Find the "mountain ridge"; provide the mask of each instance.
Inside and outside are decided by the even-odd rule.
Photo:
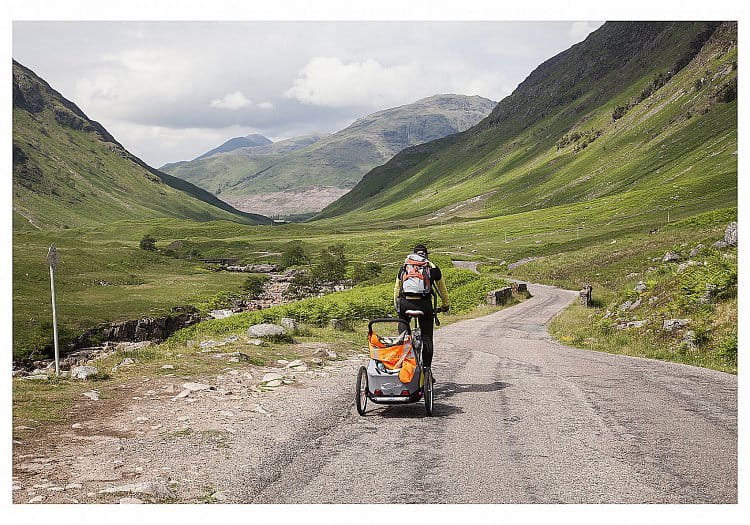
[[[274,145],[238,149],[167,169],[170,173],[200,185],[241,209],[266,205],[276,214],[280,210],[296,213],[316,211],[352,187],[367,170],[384,162],[405,147],[451,134],[471,126],[489,113],[496,102],[482,97],[447,94],[431,96],[412,103],[379,111],[358,119],[338,132],[324,135],[302,148],[280,153],[270,150]],[[303,195],[308,204],[300,202]]]
[[[18,215],[35,227],[73,227],[99,221],[140,217],[142,212],[146,217],[181,217],[199,220],[233,220],[254,224],[270,222],[263,216],[239,211],[201,188],[153,168],[129,152],[99,123],[88,118],[78,106],[66,98],[30,69],[13,60],[13,161],[14,225]]]
[[[736,108],[727,114],[709,91],[720,91],[736,80],[736,33],[733,50],[711,51],[718,34],[731,33],[731,25],[709,22],[607,23],[580,43],[542,63],[480,123],[465,132],[405,150],[364,176],[355,188],[322,211],[316,218],[349,223],[357,222],[449,219],[453,217],[488,217],[539,209],[613,194],[640,185],[637,173],[651,173],[652,151],[636,153],[637,148],[651,148],[654,133],[677,133],[687,145],[706,133],[702,130],[693,134],[686,128],[700,121],[720,126],[721,134],[736,128]],[[702,51],[712,56],[712,80],[705,90],[694,87],[705,74],[704,65],[695,61]],[[685,148],[683,158],[675,158],[673,166],[679,166],[693,149]],[[630,125],[636,113],[644,118]],[[699,104],[683,103],[693,97]],[[652,130],[650,135],[638,126]],[[666,114],[671,120],[662,122]]]

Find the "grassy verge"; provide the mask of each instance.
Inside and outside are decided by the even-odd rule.
[[[322,343],[343,358],[366,351],[366,318],[390,315],[392,286],[388,283],[349,290],[256,312],[250,312],[219,320],[206,321],[181,330],[164,343],[136,350],[118,351],[93,363],[101,372],[97,381],[81,381],[54,378],[47,380],[13,379],[13,427],[35,427],[66,423],[72,415],[73,407],[85,391],[96,389],[103,400],[115,400],[124,396],[121,386],[130,382],[162,377],[174,377],[183,380],[205,380],[233,369],[246,370],[261,366],[280,366],[277,361],[303,359],[313,368],[312,355],[316,344]],[[441,321],[446,324],[491,313],[502,308],[481,305],[485,292],[508,283],[491,276],[480,276],[469,271],[447,268],[444,273],[457,305],[455,313],[441,315]],[[249,325],[267,321],[277,321],[282,317],[293,317],[304,322],[290,337],[263,340],[259,346],[245,335]],[[349,330],[335,330],[327,324],[334,317],[349,322]],[[231,354],[236,352],[244,355],[238,363],[215,358],[216,353]],[[199,343],[210,339],[224,344],[204,353]],[[21,428],[13,431],[14,439],[22,439],[33,431]],[[134,359],[136,363],[126,366],[117,366],[126,358]]]
[[[616,246],[603,244],[584,251],[564,254],[542,261],[533,261],[524,271],[527,275],[575,289],[586,283],[594,284],[594,308],[586,309],[576,304],[572,305],[553,320],[550,326],[550,333],[564,344],[595,350],[678,362],[733,373],[737,372],[737,251],[735,247],[716,249],[710,245],[723,236],[723,226],[712,225],[711,216],[703,216],[668,227],[663,235],[641,236],[619,239]],[[662,261],[666,251],[672,252],[680,258],[672,262]],[[683,325],[675,328],[665,327],[665,321],[680,319]]]

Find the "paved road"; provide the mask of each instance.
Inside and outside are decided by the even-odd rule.
[[[533,299],[489,316],[446,326],[436,332],[437,351],[433,368],[438,379],[435,417],[425,417],[422,404],[389,407],[370,404],[368,414],[361,418],[353,407],[354,366],[342,370],[319,397],[300,391],[298,413],[324,412],[308,420],[296,416],[295,431],[279,438],[273,449],[263,448],[266,459],[251,470],[237,469],[245,489],[235,495],[237,501],[296,503],[652,503],[731,503],[737,501],[737,376],[693,367],[568,348],[551,341],[544,325],[576,297],[574,293],[540,285],[529,285]]]

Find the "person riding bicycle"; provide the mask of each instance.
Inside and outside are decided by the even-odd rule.
[[[437,299],[435,293],[440,296],[442,312],[447,312],[449,308],[448,293],[442,277],[442,273],[438,266],[428,260],[428,250],[424,244],[417,244],[410,255],[406,259],[396,278],[394,290],[394,304],[399,318],[410,321],[405,312],[409,310],[421,310],[425,314],[418,320],[423,343],[422,352],[425,367],[431,367],[433,355],[433,325],[434,321],[433,298]]]

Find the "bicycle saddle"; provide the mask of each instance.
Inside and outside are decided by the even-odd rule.
[[[411,310],[406,310],[405,313],[407,316],[414,317],[420,317],[424,316],[424,312],[420,310],[413,310],[409,309]]]

